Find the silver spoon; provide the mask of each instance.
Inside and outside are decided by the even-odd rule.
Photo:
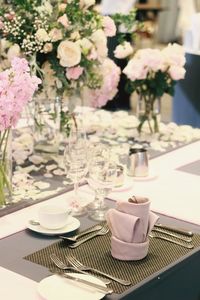
[[[28,221],[30,222],[29,223],[32,225],[33,225],[37,226],[41,224],[37,221],[32,219]]]

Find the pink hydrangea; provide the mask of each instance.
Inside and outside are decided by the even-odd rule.
[[[118,90],[117,88],[120,78],[121,71],[119,67],[110,59],[106,58],[108,59],[105,59],[101,67],[100,71],[103,76],[103,82],[101,88],[97,89],[90,89],[87,87],[84,88],[83,93],[83,98],[84,104],[89,106],[96,107],[101,107],[105,105],[108,101],[113,99],[116,94]]]
[[[0,132],[10,127],[15,126],[17,122],[20,117],[22,111],[27,102],[31,100],[34,93],[37,90],[38,86],[41,82],[41,80],[35,76],[31,76],[29,67],[28,63],[25,59],[16,57],[12,61],[11,68],[5,71],[0,73]]]

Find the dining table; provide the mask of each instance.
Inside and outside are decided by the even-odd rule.
[[[131,280],[131,286],[123,287],[111,283],[113,293],[106,295],[103,299],[133,299],[137,300],[149,299],[196,300],[200,299],[200,286],[199,282],[200,274],[200,193],[199,185],[200,175],[200,141],[196,140],[154,156],[149,161],[149,175],[145,178],[126,176],[123,186],[112,190],[105,200],[108,208],[116,208],[116,201],[126,201],[133,195],[147,197],[151,202],[151,210],[159,216],[159,223],[176,228],[180,228],[194,233],[193,239],[194,249],[187,249],[170,242],[149,237],[150,241],[150,247],[146,258],[140,261],[126,262],[115,259],[111,256],[110,239],[109,235],[105,241],[104,237],[96,238],[90,244],[86,242],[84,247],[77,248],[77,252],[69,252],[75,249],[70,249],[67,244],[56,235],[45,235],[28,228],[29,220],[37,217],[38,210],[44,203],[53,204],[57,203],[66,204],[71,200],[72,189],[48,198],[41,202],[32,203],[17,210],[1,216],[0,221],[0,293],[1,299],[40,300],[44,299],[38,291],[38,285],[43,279],[53,275],[49,269],[50,253],[56,251],[62,255],[66,253],[75,253],[78,257],[90,262],[102,269],[107,268],[111,273],[115,271],[115,275],[122,276]],[[86,215],[77,218],[80,222],[80,226],[75,232],[80,232],[99,223]],[[93,200],[94,194],[86,183],[79,188],[81,192],[89,202]],[[70,300],[74,295],[66,295]]]

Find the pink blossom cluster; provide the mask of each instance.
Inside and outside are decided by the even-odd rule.
[[[184,66],[185,62],[185,55],[183,47],[175,43],[174,44],[170,44],[162,50],[156,49],[150,49],[150,48],[138,50],[133,57],[128,63],[123,71],[131,81],[140,80],[146,79],[149,75],[153,78],[153,74],[159,71],[168,73],[172,80],[179,80],[184,78],[185,74],[185,70]]]
[[[100,89],[90,89],[86,86],[83,90],[83,98],[84,104],[89,106],[96,107],[101,107],[105,105],[108,101],[113,99],[116,94],[118,90],[117,88],[120,78],[121,71],[119,67],[110,59],[106,58],[102,64],[100,71],[103,77],[103,82]]]
[[[2,131],[13,126],[15,126],[26,103],[31,100],[34,93],[37,90],[38,86],[41,82],[41,80],[35,76],[31,76],[29,67],[27,61],[23,58],[15,57],[11,63],[11,68],[4,71],[0,73],[0,131]]]

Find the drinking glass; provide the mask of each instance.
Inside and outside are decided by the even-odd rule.
[[[74,194],[72,200],[70,204],[72,209],[72,215],[79,216],[85,214],[86,212],[83,201],[79,195],[78,191],[79,187],[80,181],[85,178],[88,170],[87,157],[87,142],[86,137],[84,132],[76,130],[71,130],[66,147],[64,153],[64,162],[67,178],[71,180],[74,185]]]
[[[91,162],[90,163],[89,167],[88,178],[87,179],[90,186],[95,192],[94,207],[96,207],[95,209],[90,211],[90,217],[95,220],[101,221],[105,220],[105,215],[107,207],[106,208],[105,202],[105,198],[115,185],[116,181],[117,173],[117,167],[115,163],[105,159],[97,158]]]

